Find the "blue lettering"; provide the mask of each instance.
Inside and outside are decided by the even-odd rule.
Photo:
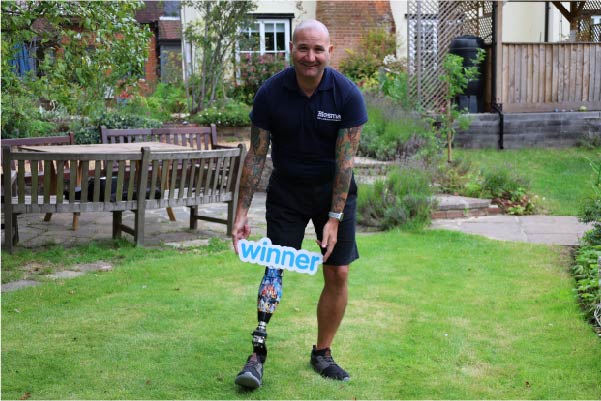
[[[293,251],[284,250],[282,254],[281,261],[281,265],[292,267],[294,266],[294,262],[295,254]],[[286,261],[286,257],[288,257],[288,264]]]
[[[246,241],[240,242],[240,247],[241,255],[244,259],[242,260],[256,259],[261,249],[261,247],[256,247],[254,246],[255,244],[251,242]]]
[[[280,264],[280,249],[279,249],[275,247],[272,247],[267,250],[267,264],[272,265],[276,265],[276,266]],[[276,261],[272,260],[272,255],[274,255],[275,253],[275,260]]]
[[[307,269],[309,265],[308,266],[309,260],[309,256],[305,254],[299,254],[296,259],[296,264],[297,268],[302,270]]]

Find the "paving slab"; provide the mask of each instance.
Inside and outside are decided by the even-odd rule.
[[[464,218],[434,220],[430,227],[434,229],[447,229],[485,236],[492,239],[554,245],[566,245],[571,246],[578,245],[584,233],[592,228],[592,224],[585,224],[578,221],[577,217],[571,216],[516,216],[500,215],[498,216],[484,216]]]

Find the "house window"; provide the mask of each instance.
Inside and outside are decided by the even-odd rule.
[[[268,54],[280,55],[288,59],[289,50],[288,45],[290,38],[290,21],[287,19],[257,19],[248,27],[242,30],[243,37],[238,43],[238,56],[257,54],[261,55]]]

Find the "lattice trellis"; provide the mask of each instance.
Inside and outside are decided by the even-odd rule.
[[[418,104],[426,110],[437,110],[444,104],[445,86],[439,78],[442,73],[442,62],[447,54],[452,39],[458,36],[469,34],[481,37],[488,43],[492,43],[492,1],[456,1],[420,0],[409,0],[408,5],[408,54],[409,98],[417,100]]]
[[[583,9],[580,13],[580,19],[578,23],[578,31],[576,35],[576,40],[580,42],[601,42],[601,23],[594,24],[592,16],[601,16],[601,1],[587,1],[585,4]]]

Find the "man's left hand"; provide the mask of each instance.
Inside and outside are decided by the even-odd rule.
[[[335,246],[337,242],[337,236],[339,221],[335,219],[330,218],[323,228],[323,234],[321,242],[316,240],[317,244],[322,248],[327,248],[326,252],[323,257],[323,262],[326,263],[329,257],[333,251]]]

